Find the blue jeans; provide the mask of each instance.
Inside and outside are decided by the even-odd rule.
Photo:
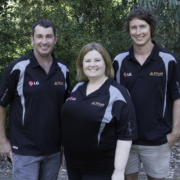
[[[55,180],[57,179],[60,167],[61,159],[61,152],[59,152],[54,154],[45,156],[26,156],[20,155],[13,153],[13,180]]]

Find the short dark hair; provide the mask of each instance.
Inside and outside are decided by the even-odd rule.
[[[141,20],[143,20],[147,22],[149,24],[151,32],[151,37],[154,37],[156,35],[156,31],[158,23],[158,19],[157,18],[154,14],[153,11],[147,9],[140,7],[142,8],[135,9],[129,13],[127,17],[124,25],[123,30],[129,34],[129,23],[132,19],[137,18]]]
[[[34,36],[35,31],[35,27],[38,25],[46,28],[51,27],[52,27],[54,34],[55,37],[56,35],[56,29],[54,23],[51,22],[51,21],[43,19],[36,21],[32,26],[31,31],[31,35]]]

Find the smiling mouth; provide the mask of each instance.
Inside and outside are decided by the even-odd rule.
[[[89,71],[93,72],[97,71],[97,69],[89,69]]]
[[[45,47],[40,46],[41,49],[43,50],[47,50],[49,48],[47,46]]]
[[[145,37],[136,37],[137,40],[141,40]]]

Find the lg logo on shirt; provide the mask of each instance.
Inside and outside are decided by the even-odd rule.
[[[29,86],[38,85],[39,85],[39,82],[38,81],[34,81],[33,83],[33,81],[29,81]]]
[[[130,76],[132,76],[132,73],[131,72],[129,73],[124,72],[123,76],[125,77]]]
[[[66,101],[70,100],[71,101],[76,101],[76,98],[74,97],[69,97],[69,99],[68,97]]]

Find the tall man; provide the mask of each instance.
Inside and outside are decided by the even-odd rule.
[[[126,180],[137,180],[141,162],[143,163],[145,171],[147,174],[149,180],[161,179],[163,180],[169,173],[169,162],[171,151],[171,149],[179,137],[180,131],[180,90],[179,86],[180,82],[180,70],[179,63],[175,55],[171,52],[161,47],[150,39],[156,34],[157,19],[151,10],[140,8],[132,11],[128,16],[125,23],[125,30],[130,36],[133,42],[133,46],[126,51],[121,53],[115,57],[113,64],[115,71],[116,81],[125,86],[129,91],[136,110],[138,133],[139,138],[133,142],[125,173],[126,175]]]
[[[29,53],[12,62],[7,68],[0,82],[0,154],[5,157],[10,157],[13,162],[13,180],[36,180],[40,179],[45,180],[53,180],[57,179],[60,163],[61,140],[60,121],[60,110],[65,100],[68,96],[70,91],[69,72],[67,68],[63,62],[55,57],[52,52],[57,40],[55,25],[51,21],[45,20],[39,20],[32,25],[32,30],[31,41],[35,48]],[[7,139],[5,133],[6,106],[10,103],[10,143]]]

